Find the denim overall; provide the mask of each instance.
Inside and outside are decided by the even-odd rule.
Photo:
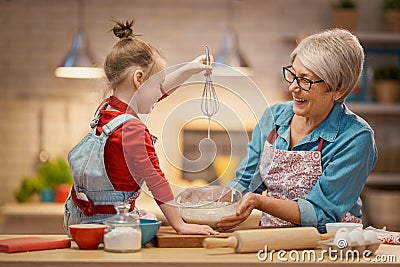
[[[114,204],[120,201],[124,201],[128,203],[133,203],[140,194],[140,189],[128,192],[115,190],[107,175],[104,162],[104,147],[109,136],[126,122],[137,118],[129,114],[121,114],[103,126],[101,136],[96,136],[96,127],[99,121],[100,115],[100,111],[106,107],[109,103],[104,103],[99,109],[90,124],[92,131],[85,136],[68,154],[68,160],[74,181],[74,185],[71,190],[71,194],[66,201],[65,205],[64,224],[64,229],[68,232],[68,226],[73,224],[90,223],[104,223],[105,219],[115,214]]]

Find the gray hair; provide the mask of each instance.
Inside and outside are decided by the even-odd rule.
[[[344,92],[343,96],[335,101],[342,103],[352,90],[356,87],[362,72],[364,59],[364,51],[357,37],[352,34],[348,31],[343,29],[330,29],[309,36],[302,40],[289,56],[292,63],[297,56],[305,67],[313,72],[323,80],[327,85],[330,92]]]

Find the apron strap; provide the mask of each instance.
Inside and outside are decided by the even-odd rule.
[[[320,141],[318,146],[317,151],[321,152],[322,151],[322,147],[323,145],[324,139],[320,137]]]
[[[268,136],[267,139],[268,142],[272,145],[274,143],[278,136],[278,130],[279,126],[275,126],[271,131]]]

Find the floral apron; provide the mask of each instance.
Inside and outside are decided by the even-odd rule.
[[[319,178],[322,174],[321,153],[323,142],[321,137],[317,151],[291,151],[275,149],[272,145],[278,136],[276,128],[271,131],[264,145],[260,163],[260,173],[263,181],[267,188],[267,196],[283,199],[305,198],[314,186]],[[260,223],[264,226],[294,226],[289,222],[263,212]],[[349,222],[361,222],[361,219],[347,212],[341,221]]]

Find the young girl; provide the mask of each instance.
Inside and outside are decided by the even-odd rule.
[[[104,223],[105,219],[115,214],[114,204],[119,201],[131,203],[131,211],[134,207],[135,201],[139,195],[141,183],[145,182],[171,226],[180,234],[218,234],[212,228],[206,225],[188,224],[183,221],[176,206],[167,204],[174,199],[172,189],[160,168],[153,144],[153,137],[145,125],[138,117],[137,113],[148,114],[156,101],[162,98],[194,74],[207,70],[211,70],[211,66],[203,64],[206,56],[200,56],[188,64],[165,77],[166,63],[158,50],[150,44],[137,38],[131,29],[133,22],[116,22],[113,32],[119,39],[105,59],[104,70],[113,94],[101,104],[91,124],[93,131],[72,149],[68,157],[74,181],[70,196],[67,200],[65,206],[64,226],[68,232],[68,225],[83,223]]]

